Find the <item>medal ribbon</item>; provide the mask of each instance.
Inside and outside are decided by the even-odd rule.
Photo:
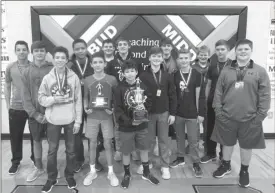
[[[159,71],[159,80],[157,80],[155,73],[152,71],[153,76],[156,83],[159,89],[160,88],[162,73],[161,68]]]
[[[190,67],[188,77],[187,78],[187,82],[185,79],[182,72],[180,70],[180,74],[183,81],[186,87],[189,85],[190,80],[192,72],[192,70]]]
[[[82,70],[80,65],[77,59],[76,62],[78,66],[80,72],[82,76],[83,79],[87,66],[88,60],[88,58],[86,58],[85,65],[84,64],[84,69]]]
[[[55,73],[58,86],[59,91],[62,92],[63,86],[64,88],[65,78],[65,74],[63,75],[62,80],[62,86],[60,83],[60,79],[59,74],[58,74],[56,69],[55,68]]]

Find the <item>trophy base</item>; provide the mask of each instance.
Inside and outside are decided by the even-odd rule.
[[[133,123],[138,123],[147,122],[149,121],[148,116],[148,111],[146,110],[134,110],[133,113]]]
[[[91,98],[91,102],[90,103],[89,108],[94,109],[111,109],[110,104],[108,98],[104,97],[94,97],[96,98]]]

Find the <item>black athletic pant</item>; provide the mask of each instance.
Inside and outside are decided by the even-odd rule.
[[[9,123],[10,139],[12,155],[12,159],[11,160],[12,164],[19,165],[21,160],[22,160],[23,155],[22,150],[23,152],[23,145],[22,147],[23,142],[23,138],[24,130],[26,122],[28,119],[28,114],[23,110],[19,110],[9,109]],[[33,144],[32,134],[31,136],[30,134],[31,150],[31,160],[34,161]]]

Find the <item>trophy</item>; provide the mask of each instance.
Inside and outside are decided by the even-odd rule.
[[[95,91],[93,88],[90,88],[90,100],[91,98],[89,108],[96,109],[110,109],[110,105],[109,98],[104,96],[103,91],[102,93],[103,87],[103,85],[99,82],[96,86],[95,88],[97,89],[97,94],[95,95],[96,92]]]
[[[136,124],[149,121],[148,116],[148,112],[145,108],[144,104],[147,98],[148,97],[144,95],[144,91],[140,86],[140,80],[138,77],[136,80],[136,88],[130,91],[127,96],[126,100],[130,108],[131,107],[133,110],[133,124],[137,123]]]

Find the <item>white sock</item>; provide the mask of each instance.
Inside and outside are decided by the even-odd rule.
[[[90,172],[96,172],[95,168],[95,164],[91,165],[90,166]]]
[[[113,173],[113,166],[108,166],[108,171],[109,175],[111,173]]]

